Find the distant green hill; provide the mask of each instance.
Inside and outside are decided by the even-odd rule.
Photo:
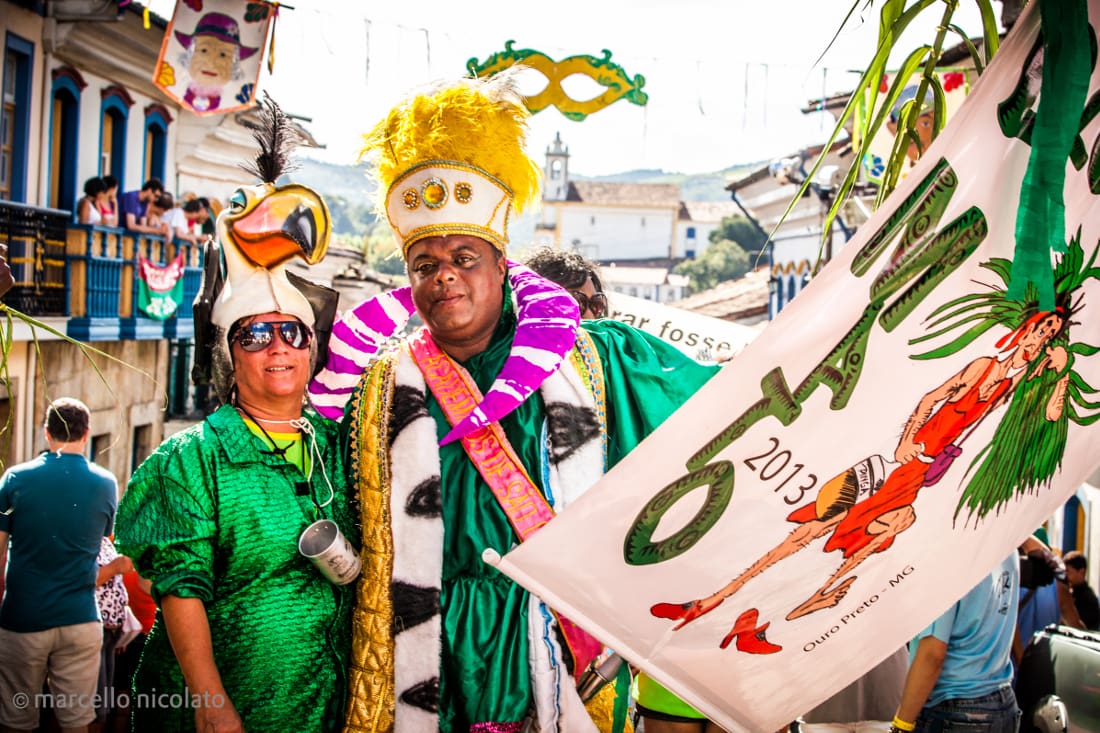
[[[608,175],[591,177],[582,175],[574,176],[578,180],[641,183],[680,183],[682,200],[689,201],[726,201],[730,199],[730,195],[725,189],[730,182],[746,175],[760,167],[764,162],[758,162],[734,166],[710,173],[698,174],[671,173],[658,169],[641,169]]]
[[[305,158],[301,158],[298,170],[291,175],[294,180],[319,192],[328,200],[334,215],[334,230],[336,234],[362,234],[368,217],[365,213],[374,207],[374,186],[363,165],[339,165]],[[681,195],[684,201],[727,201],[731,199],[725,188],[729,182],[746,175],[761,166],[762,162],[734,166],[718,171],[702,174],[671,173],[658,169],[640,169],[602,176],[574,175],[577,180],[641,183],[678,183],[681,187]]]

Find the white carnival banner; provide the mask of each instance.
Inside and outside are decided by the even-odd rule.
[[[1033,2],[955,117],[895,193],[799,297],[734,361],[567,511],[505,557],[486,559],[730,731],[775,731],[847,685],[904,644],[978,582],[1068,498],[1100,461],[1100,401],[1094,388],[1100,381],[1100,273],[1096,258],[1100,231],[1100,78],[1093,64],[1087,105],[1065,173],[1067,253],[1054,255],[1054,306],[1040,311],[1034,286],[1022,302],[1006,296],[1014,256],[1016,210],[1031,149],[1029,142],[1042,62],[1038,12]],[[1100,15],[1100,0],[1088,5],[1093,24]]]
[[[609,317],[635,327],[667,342],[693,358],[711,360],[724,352],[737,354],[760,332],[753,328],[621,293],[609,293]]]

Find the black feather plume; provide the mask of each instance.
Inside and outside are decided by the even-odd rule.
[[[240,165],[245,171],[260,178],[263,182],[275,184],[280,176],[293,170],[290,154],[300,142],[300,137],[283,111],[265,91],[260,108],[260,125],[252,130],[252,135],[260,149],[254,160]]]

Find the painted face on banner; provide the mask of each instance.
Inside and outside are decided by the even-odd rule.
[[[459,359],[478,353],[487,345],[500,317],[503,303],[503,284],[506,271],[505,259],[487,242],[477,237],[466,235],[428,237],[411,246],[408,253],[408,272],[413,292],[413,300],[417,310],[440,347]]]
[[[1019,344],[1019,348],[1022,352],[1026,361],[1031,361],[1038,356],[1042,355],[1044,347],[1060,330],[1063,324],[1063,320],[1058,314],[1051,314],[1030,326],[1021,338]]]
[[[915,127],[915,131],[921,142],[921,148],[914,142],[910,142],[906,154],[911,163],[915,163],[922,155],[923,151],[927,151],[932,142],[932,135],[934,123],[934,114],[930,111],[921,114],[918,118]],[[892,134],[898,134],[898,122],[891,117],[887,122],[887,127]]]
[[[194,47],[188,71],[195,82],[204,87],[224,86],[231,80],[238,49],[237,45],[209,36],[196,36],[192,42]]]

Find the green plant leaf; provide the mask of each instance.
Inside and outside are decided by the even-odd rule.
[[[976,47],[964,31],[958,26],[954,24],[949,24],[949,30],[958,35],[961,41],[966,47],[979,77],[983,72],[985,67],[983,57]]]
[[[993,9],[991,0],[976,0],[982,20],[985,57],[987,66],[999,47],[999,35],[998,26],[995,13]]]

